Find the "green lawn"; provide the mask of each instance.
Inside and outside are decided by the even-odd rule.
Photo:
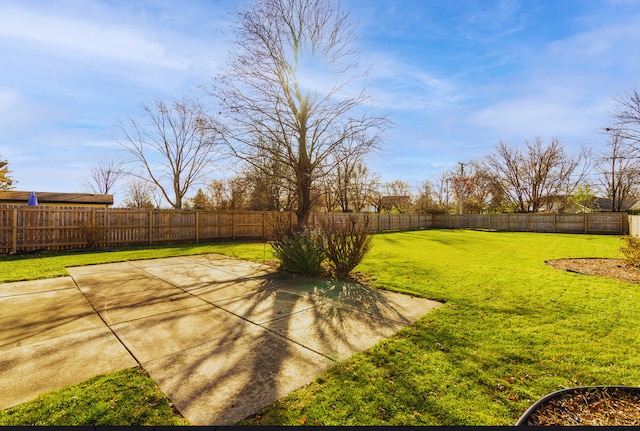
[[[66,387],[38,397],[30,402],[8,409],[0,411],[0,426],[14,425],[27,426],[72,426],[81,425],[104,426],[123,426],[188,425],[188,422],[173,410],[169,402],[150,377],[141,368],[133,368],[109,374],[95,377],[77,385]]]
[[[370,277],[375,286],[439,300],[447,304],[390,338],[338,365],[306,387],[273,404],[243,423],[263,425],[512,425],[531,403],[542,396],[563,387],[583,385],[640,385],[640,357],[636,349],[640,342],[638,285],[554,270],[543,263],[547,259],[574,257],[621,257],[619,237],[611,236],[485,232],[445,230],[427,230],[375,235],[373,249],[357,269]],[[139,258],[147,252],[138,250],[112,253],[33,258],[42,262],[52,259],[55,263],[31,264],[29,258],[0,258],[0,275],[17,265],[60,270],[60,263],[82,257],[86,263],[99,263],[112,256],[120,260]],[[272,253],[261,244],[225,244],[176,249],[179,254],[198,252],[222,252],[255,260],[270,259]],[[21,424],[7,421],[6,411],[0,411],[0,424]],[[164,249],[153,249],[147,253],[172,255]],[[91,424],[78,419],[77,424]]]
[[[445,301],[446,305],[391,338],[335,367],[312,384],[259,412],[256,418],[245,423],[257,424],[386,425],[512,425],[531,403],[549,392],[576,385],[640,385],[640,355],[636,352],[640,341],[640,293],[637,285],[555,270],[545,265],[544,260],[571,257],[621,257],[619,237],[608,236],[482,232],[441,230],[376,235],[373,250],[358,269],[374,277],[376,286]]]

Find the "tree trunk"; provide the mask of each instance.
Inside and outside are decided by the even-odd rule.
[[[297,223],[297,230],[301,230],[308,226],[312,204],[311,199],[311,190],[312,182],[311,177],[308,172],[305,170],[297,174],[297,183],[298,181],[297,194],[298,204],[296,212],[298,222]]]

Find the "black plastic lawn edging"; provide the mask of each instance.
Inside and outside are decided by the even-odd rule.
[[[515,426],[537,426],[537,423],[530,424],[531,417],[537,410],[550,401],[568,394],[580,394],[596,390],[597,391],[611,391],[617,389],[630,393],[635,393],[640,396],[640,387],[628,386],[608,386],[605,385],[601,386],[586,386],[569,388],[557,391],[549,394],[540,399],[530,406],[522,415],[516,423]]]

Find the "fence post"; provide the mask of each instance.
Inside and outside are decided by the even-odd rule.
[[[149,225],[148,239],[149,245],[152,245],[153,241],[153,217],[154,219],[153,209],[150,209],[148,213],[149,215],[149,222],[148,227]]]
[[[235,240],[235,211],[232,211],[231,214],[231,231],[232,239]]]
[[[12,234],[12,253],[15,254],[17,253],[17,228],[18,214],[18,210],[17,208],[13,208],[13,213]]]
[[[196,210],[194,210],[195,218],[195,243],[199,243],[199,212]]]
[[[584,233],[587,234],[588,232],[588,221],[587,214],[585,211],[584,216]]]

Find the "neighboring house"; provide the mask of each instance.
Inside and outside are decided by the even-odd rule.
[[[634,211],[640,210],[640,200],[636,199],[623,199],[622,204],[620,210],[621,212]],[[596,198],[596,205],[594,211],[597,212],[611,212],[611,199],[605,198]]]
[[[611,199],[605,198],[594,198],[591,205],[585,206],[575,203],[564,203],[560,197],[550,205],[544,205],[539,212],[556,213],[560,212],[569,213],[582,213],[605,212],[611,212]],[[640,200],[636,199],[624,199],[620,208],[620,212],[636,211],[640,210]]]
[[[395,210],[401,212],[405,212],[409,210],[411,206],[411,196],[382,196],[380,201],[381,205],[381,210],[389,212]]]
[[[106,208],[114,204],[113,195],[78,193],[35,192],[36,194],[39,206],[48,206],[99,207]],[[26,205],[32,192],[17,191],[0,191],[0,205]]]

